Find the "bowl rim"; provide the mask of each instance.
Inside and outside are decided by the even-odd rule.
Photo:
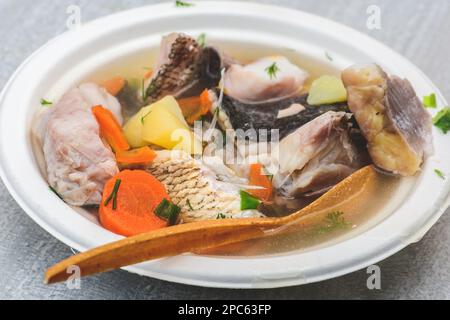
[[[435,194],[433,205],[417,217],[417,221],[402,224],[404,232],[398,232],[391,226],[399,223],[392,217],[364,233],[353,238],[321,249],[314,255],[310,252],[298,253],[281,257],[258,257],[235,259],[187,255],[155,261],[124,268],[131,272],[173,282],[209,287],[232,288],[270,288],[291,286],[320,281],[332,278],[365,268],[386,258],[421,238],[439,218],[450,204],[450,181],[436,182],[440,184],[433,192],[439,189],[439,193]],[[85,24],[80,30],[67,32],[53,39],[36,51],[20,65],[11,77],[0,94],[0,134],[0,175],[5,185],[16,201],[27,214],[45,230],[64,243],[80,251],[84,251],[90,247],[86,242],[64,233],[71,221],[63,228],[58,229],[47,220],[52,217],[39,212],[43,209],[35,206],[41,200],[36,198],[32,206],[29,198],[23,194],[23,182],[18,179],[18,169],[10,170],[15,160],[4,151],[7,141],[4,117],[6,101],[26,68],[40,55],[52,46],[59,46],[70,37],[83,34],[98,27],[114,23],[119,26],[126,24],[127,17],[139,15],[140,19],[145,12],[161,12],[155,16],[162,17],[166,15],[181,17],[201,13],[217,14],[222,9],[222,14],[261,15],[275,12],[290,21],[296,19],[309,22],[315,21],[321,30],[326,26],[333,29],[335,33],[344,33],[382,51],[397,61],[400,61],[425,82],[435,92],[442,103],[447,104],[442,95],[430,80],[413,64],[383,44],[355,30],[330,20],[297,10],[270,5],[229,1],[194,2],[195,6],[181,10],[170,3],[151,5],[125,11],[94,20]],[[240,274],[236,264],[246,263],[248,268],[269,263],[274,271],[266,270],[258,274],[244,273]],[[189,272],[181,273],[165,272],[170,267],[178,264],[187,265]],[[219,266],[229,269],[233,272],[210,272],[206,274],[198,274]],[[431,179],[432,169],[428,162],[423,171],[424,179]],[[54,204],[54,210],[66,210],[65,204],[53,197],[53,201],[61,202]],[[391,235],[380,240],[380,227],[385,231],[394,231]],[[434,136],[444,139],[434,129]],[[108,235],[108,239],[119,239],[120,237]],[[356,251],[361,253],[358,258],[352,253]],[[199,265],[203,266],[200,271],[194,272]],[[326,257],[335,258],[337,254],[339,258],[332,261]],[[286,264],[292,267],[281,269]],[[446,156],[450,157],[450,153],[442,153]],[[303,267],[296,266],[301,262]],[[230,12],[224,11],[231,8]]]

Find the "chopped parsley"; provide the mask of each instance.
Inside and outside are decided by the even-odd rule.
[[[187,199],[186,202],[190,210],[191,211],[195,211],[191,204],[189,199]]]
[[[444,173],[440,170],[439,169],[435,169],[434,171],[437,175],[438,177],[444,180],[446,179],[446,177]]]
[[[216,220],[217,218],[217,220],[226,219],[227,217],[225,214],[221,213],[220,212],[217,216]]]
[[[260,200],[254,197],[248,193],[244,191],[240,191],[241,199],[241,210],[253,210],[257,209],[261,202]]]
[[[450,132],[450,107],[446,107],[440,111],[439,112],[433,119],[433,124],[437,127],[442,130],[445,135],[449,130]]]
[[[332,212],[327,215],[324,221],[324,225],[321,226],[316,229],[316,234],[321,235],[326,234],[337,231],[338,230],[342,230],[348,228],[350,225],[345,219],[343,216],[345,214],[342,212]]]
[[[271,80],[275,78],[276,78],[277,74],[280,70],[276,62],[274,62],[274,63],[265,69],[265,70],[269,76]]]
[[[53,104],[53,102],[47,100],[42,98],[40,101],[40,104],[43,106],[49,106]]]
[[[193,4],[188,2],[182,1],[177,0],[175,3],[176,7],[191,7],[195,5]]]
[[[433,93],[428,96],[424,96],[423,99],[423,103],[426,108],[436,108],[437,106],[437,102],[436,95],[437,94]]]
[[[166,199],[163,199],[163,200],[158,206],[155,210],[155,214],[160,218],[168,222],[168,225],[171,226],[176,224],[180,213],[181,212],[181,208],[170,201]]]
[[[330,52],[325,51],[325,57],[330,61],[334,61],[333,57],[328,53]]]
[[[115,185],[112,192],[109,197],[105,200],[104,205],[105,206],[107,206],[111,201],[112,199],[113,203],[112,207],[114,211],[115,210],[117,209],[117,197],[118,191],[120,187],[122,181],[119,179],[117,179],[115,183]]]
[[[206,35],[207,34],[203,33],[202,34],[201,33],[197,39],[198,44],[202,47],[204,48],[206,45]]]

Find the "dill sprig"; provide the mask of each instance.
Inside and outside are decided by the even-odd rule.
[[[269,76],[271,80],[274,78],[276,78],[277,74],[280,70],[276,62],[274,62],[274,63],[265,69],[265,70]]]
[[[202,34],[201,33],[197,39],[197,41],[199,45],[200,46],[204,48],[206,45],[206,35],[207,34],[203,33]]]
[[[351,224],[347,222],[343,216],[345,214],[342,212],[333,212],[328,214],[325,218],[324,225],[321,226],[316,229],[316,234],[321,235],[326,234],[340,230],[348,228]]]

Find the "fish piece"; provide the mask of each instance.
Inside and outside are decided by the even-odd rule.
[[[351,113],[329,111],[301,127],[289,135],[280,142],[277,149],[272,151],[272,157],[276,157],[278,164],[278,171],[274,176],[273,183],[281,195],[288,197],[297,197],[303,195],[317,195],[325,192],[363,166],[357,151],[350,138],[349,134]]]
[[[108,109],[113,113],[120,125],[123,125],[122,108],[117,98],[108,93],[104,88],[94,83],[84,83],[79,86],[79,91],[86,103],[91,107],[95,106],[100,105]]]
[[[52,108],[48,109],[41,119],[41,123],[39,124],[44,155],[48,182],[68,204],[76,206],[93,205],[100,205],[104,183],[119,172],[113,152],[101,139],[99,126],[91,110],[92,106],[100,103],[104,106],[113,108],[112,112],[117,112],[117,102],[93,84],[87,84],[71,90],[62,97]]]
[[[282,139],[303,125],[329,111],[340,111],[347,112],[348,108],[346,103],[339,103],[327,105],[312,106],[307,103],[307,95],[303,95],[298,97],[288,98],[272,102],[267,102],[252,104],[243,103],[225,94],[222,101],[221,106],[218,102],[219,92],[218,88],[209,91],[209,96],[212,102],[212,111],[217,113],[216,109],[219,108],[218,115],[218,120],[221,128],[225,130],[230,129],[240,129],[246,132],[251,129],[258,131],[264,129],[268,131],[267,137],[270,141],[272,137],[271,130],[279,130],[279,138]],[[290,108],[294,108],[300,111],[290,115],[286,113],[284,117],[279,117],[280,112]]]
[[[215,49],[211,47],[207,47],[203,48],[195,39],[186,35],[177,33],[172,33],[162,39],[160,54],[153,75],[147,82],[146,87],[147,103],[152,103],[168,95],[171,95],[178,99],[193,96],[198,96],[204,90],[217,86],[221,78],[221,70],[223,67],[223,62],[220,53]]]
[[[352,66],[343,72],[342,78],[348,92],[348,101],[349,107],[360,127],[363,134],[368,142],[368,151],[375,165],[388,172],[404,176],[412,176],[418,172],[425,158],[433,152],[432,139],[432,124],[431,117],[422,104],[409,81],[395,76],[389,76],[376,64]]]
[[[233,172],[224,165],[221,159],[217,158],[203,158],[203,161],[195,159],[183,152],[177,151],[156,151],[157,157],[147,170],[164,184],[171,199],[174,203],[181,207],[181,219],[183,223],[204,220],[223,218],[235,218],[262,217],[263,215],[256,210],[244,211],[240,210],[241,201],[239,192],[242,190],[241,184],[247,184],[246,180],[238,178]]]
[[[286,58],[282,56],[270,56],[258,60],[250,64],[244,66],[237,64],[231,65],[227,70],[224,77],[224,82],[225,92],[231,97],[242,102],[248,103],[263,102],[285,99],[299,95],[305,82],[309,76],[309,74],[292,63]]]

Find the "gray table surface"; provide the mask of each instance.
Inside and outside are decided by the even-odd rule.
[[[72,254],[71,249],[48,234],[29,218],[10,196],[4,185],[0,181],[0,299],[224,299],[360,299],[364,298],[375,299],[450,299],[450,216],[446,213],[421,242],[414,244],[379,264],[382,274],[382,290],[370,291],[366,286],[367,275],[365,270],[324,282],[297,287],[267,290],[232,290],[212,289],[180,285],[138,276],[122,271],[116,271],[83,280],[81,290],[69,290],[64,284],[47,287],[42,282],[44,270],[54,263]],[[450,27],[450,1],[446,0],[391,0],[268,0],[255,2],[273,3],[306,11],[330,18],[359,30],[379,40],[405,56],[422,69],[442,91],[446,97],[450,99],[450,69],[449,65],[450,47],[449,35]],[[0,89],[4,86],[9,77],[24,59],[51,38],[65,31],[67,18],[66,9],[71,3],[81,6],[83,22],[102,16],[127,9],[157,2],[145,0],[0,0],[0,38],[2,42],[0,49]],[[366,26],[368,5],[378,5],[381,9],[382,29],[369,31]]]

